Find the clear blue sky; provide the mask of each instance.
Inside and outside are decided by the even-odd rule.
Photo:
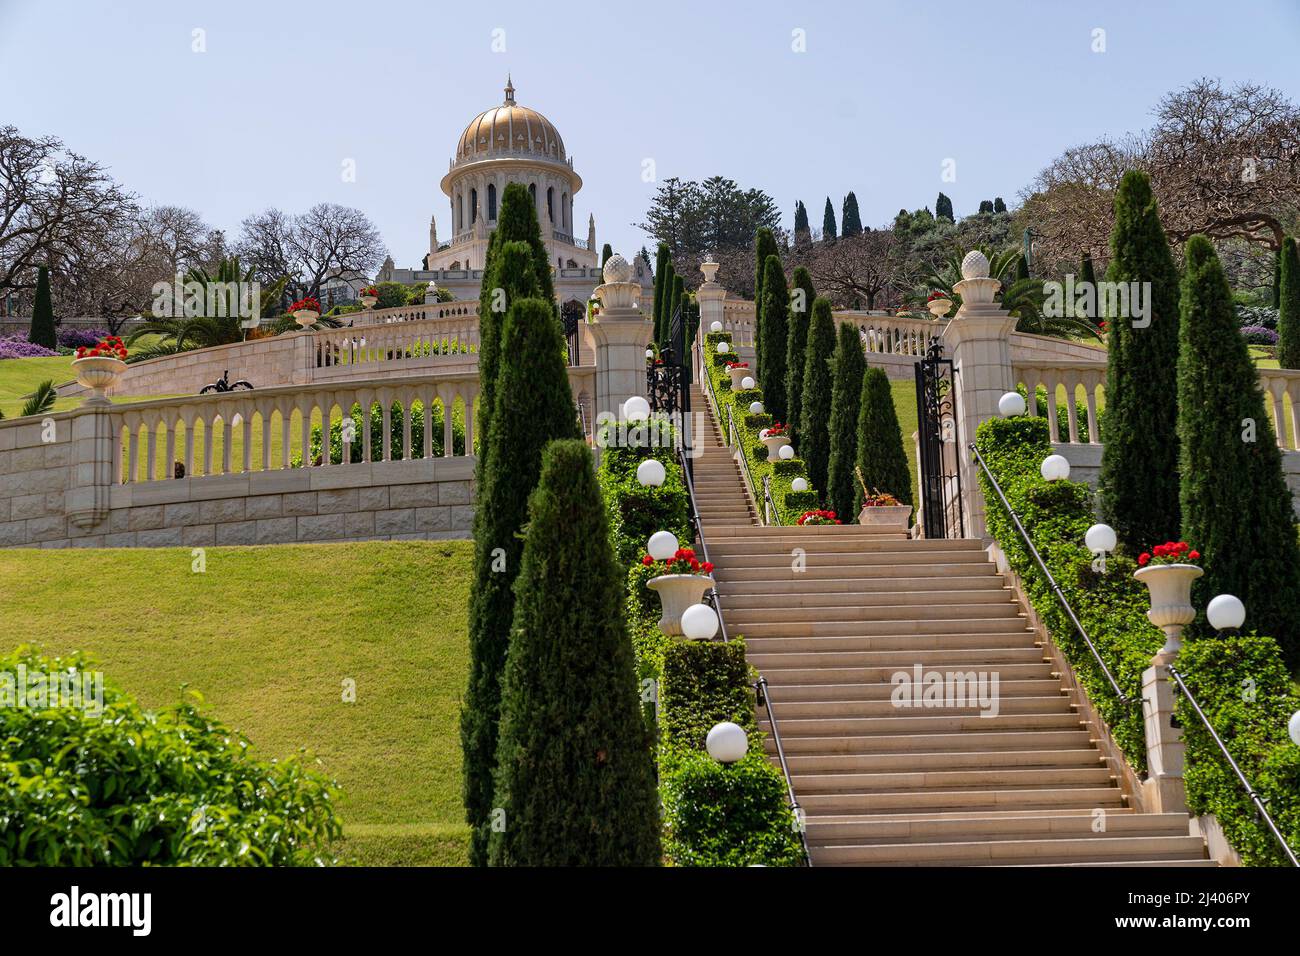
[[[179,0],[100,2],[0,0],[0,119],[29,135],[52,134],[101,163],[147,202],[189,205],[233,238],[243,217],[273,204],[292,213],[324,200],[360,207],[377,223],[398,265],[415,266],[427,246],[428,216],[438,213],[442,239],[449,233],[446,201],[438,187],[456,138],[471,117],[501,100],[506,71],[512,72],[520,103],[539,109],[557,125],[585,183],[575,202],[578,224],[595,212],[599,239],[628,254],[648,240],[629,223],[641,219],[655,184],[642,181],[643,159],[654,159],[658,177],[701,178],[720,173],[773,194],[791,225],[795,199],[803,198],[817,227],[824,199],[856,190],[865,224],[886,223],[899,208],[931,205],[942,188],[962,215],[986,198],[1014,196],[1046,162],[1068,145],[1143,127],[1160,95],[1205,75],[1267,83],[1300,101],[1300,4],[1295,0],[1049,0],[789,2],[498,3]],[[956,159],[957,182],[940,181],[943,159]],[[1106,53],[1092,53],[1094,27],[1106,30]],[[356,183],[341,182],[342,162],[356,159]],[[206,53],[191,52],[195,28],[205,30]],[[794,30],[804,30],[807,52],[792,51]],[[505,52],[492,51],[496,30],[504,31]]]

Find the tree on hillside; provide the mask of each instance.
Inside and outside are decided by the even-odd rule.
[[[668,313],[665,316],[662,342],[663,346],[675,347],[675,342],[671,341],[672,337],[672,321],[683,309],[683,304],[685,297],[684,282],[682,276],[674,274]],[[687,321],[684,313],[681,317],[682,322]],[[681,361],[681,356],[677,356],[678,360]]]
[[[936,201],[934,217],[946,219],[951,222],[955,221],[952,203],[950,198],[942,192],[940,192]]]
[[[330,203],[319,203],[300,215],[290,215],[273,208],[245,219],[241,225],[241,236],[235,247],[236,254],[243,260],[255,264],[263,281],[287,275],[290,294],[295,298],[319,296],[322,283],[332,276],[353,274],[370,275],[384,258],[384,246],[379,231],[361,210]]]
[[[714,176],[701,182],[685,181],[675,177],[664,180],[658,188],[643,222],[633,224],[658,240],[667,244],[674,259],[683,260],[710,250],[715,253],[724,248],[747,246],[756,229],[777,227],[780,219],[779,208],[769,195],[758,189],[743,189],[733,181],[721,176]]]
[[[823,221],[822,240],[825,242],[834,242],[837,237],[835,214],[829,197],[827,197],[825,203]]]
[[[52,350],[57,347],[57,335],[51,298],[48,268],[43,265],[38,267],[38,274],[28,341],[32,343]]]
[[[669,281],[670,264],[671,262],[669,246],[661,241],[658,246],[654,274],[654,295],[652,332],[654,341],[658,343],[662,324],[662,317],[665,307],[666,297],[672,286],[665,283]]]
[[[894,495],[902,502],[912,504],[913,498],[908,460],[888,378],[883,369],[873,367],[865,369],[857,428],[857,466],[868,489]],[[862,501],[861,487],[855,483],[854,515],[860,509]]]
[[[802,201],[797,201],[794,220],[794,234],[796,246],[811,241],[811,234],[807,211]]]
[[[846,238],[860,235],[863,230],[859,212],[858,203],[854,192],[850,191],[844,199],[841,220],[841,236]]]
[[[1108,281],[1150,283],[1150,323],[1136,328],[1132,317],[1106,316],[1109,331],[1106,409],[1102,426],[1103,447],[1100,480],[1102,512],[1129,548],[1140,549],[1175,538],[1179,524],[1177,416],[1178,296],[1179,279],[1146,175],[1134,170],[1125,176],[1117,194]]]
[[[904,289],[906,249],[892,229],[877,229],[863,232],[853,237],[843,237],[833,244],[817,243],[795,251],[791,261],[805,265],[823,293],[835,303],[847,308],[877,309]]]
[[[757,370],[767,410],[777,422],[785,422],[787,413],[786,368],[789,322],[789,297],[784,270],[779,256],[768,256],[765,266],[762,301],[759,305],[762,319],[760,324],[763,336],[762,363]]]
[[[1279,342],[1278,347],[1278,358],[1280,367],[1288,369],[1300,369],[1300,252],[1295,238],[1287,236],[1279,252],[1278,321]]]
[[[825,494],[830,454],[830,424],[833,384],[832,364],[836,345],[836,333],[830,300],[818,296],[814,301],[809,328],[803,379],[803,402],[799,417],[802,424],[799,452],[807,465],[809,486]]]
[[[992,210],[995,214],[1006,213],[1007,211],[1007,207],[1002,197],[995,197]]]
[[[622,615],[624,575],[610,546],[608,525],[589,447],[577,440],[551,442],[543,452],[540,480],[529,501],[528,537],[522,555],[509,652],[504,670],[494,806],[503,812],[505,825],[491,835],[490,863],[499,866],[655,866],[660,862],[659,802],[649,741],[639,703],[633,648]]]
[[[1079,276],[1080,281],[1094,287],[1096,286],[1096,278],[1093,260],[1090,252],[1085,252],[1081,264]]]
[[[994,210],[993,204],[991,200],[982,200],[979,205],[978,209],[978,213],[991,215]]]
[[[794,270],[790,301],[786,361],[786,389],[785,418],[791,440],[797,447],[799,420],[802,411],[803,391],[803,377],[811,312],[816,295],[811,275],[805,267],[801,266]]]
[[[833,362],[834,370],[829,428],[830,444],[826,490],[824,497],[826,507],[835,512],[847,523],[852,520],[856,489],[854,470],[857,460],[857,440],[862,385],[866,364],[859,332],[850,322],[839,325],[838,341]]]
[[[1284,476],[1280,454],[1247,345],[1239,333],[1232,292],[1209,239],[1195,235],[1184,248],[1186,271],[1182,281],[1180,347],[1177,371],[1178,429],[1180,448],[1182,539],[1202,551],[1205,576],[1197,583],[1202,603],[1220,592],[1234,594],[1245,602],[1248,626],[1277,639],[1292,670],[1300,664],[1300,555],[1291,495]]]
[[[612,246],[609,243],[605,243],[602,248],[600,263],[601,270],[613,254]]]
[[[756,231],[754,239],[755,275],[754,285],[755,321],[754,335],[755,369],[759,370],[762,366],[762,350],[763,340],[761,307],[762,297],[762,287],[768,258],[779,253],[773,229],[761,228]]]

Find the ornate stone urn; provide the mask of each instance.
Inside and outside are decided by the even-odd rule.
[[[653,578],[646,582],[647,587],[657,592],[661,604],[662,614],[657,626],[666,634],[672,636],[682,636],[681,618],[686,609],[701,602],[704,594],[715,586],[714,579],[708,575],[680,574],[668,574]]]
[[[374,307],[378,300],[377,296],[366,295],[360,296],[360,301],[365,308],[370,309]]]
[[[858,525],[873,528],[886,532],[895,532],[901,534],[906,534],[912,509],[912,505],[901,504],[895,505],[866,506],[862,507],[858,516]]]
[[[947,298],[931,299],[927,303],[927,307],[931,314],[936,319],[942,319],[947,315],[951,308],[952,304],[952,300]]]
[[[107,396],[107,391],[115,385],[127,368],[126,363],[119,359],[106,356],[88,356],[73,360],[72,365],[77,382],[84,387],[90,389],[92,394],[84,403],[89,406],[107,406],[111,404]]]
[[[1191,600],[1191,585],[1204,574],[1203,568],[1190,564],[1176,563],[1147,566],[1136,571],[1134,576],[1148,586],[1152,607],[1147,613],[1148,619],[1165,633],[1166,641],[1156,658],[1159,663],[1170,664],[1181,649],[1181,634],[1186,625],[1195,620],[1196,612]]]
[[[308,309],[302,309],[294,312],[293,317],[302,330],[306,331],[313,325],[314,325],[319,317],[319,312]]]
[[[730,378],[733,391],[737,391],[741,390],[744,378],[752,376],[752,370],[746,366],[727,368],[727,373]]]
[[[791,444],[790,440],[787,436],[781,435],[764,435],[761,439],[767,450],[767,461],[776,461],[780,459],[780,448]]]

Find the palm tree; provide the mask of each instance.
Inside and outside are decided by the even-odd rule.
[[[40,415],[53,408],[57,395],[52,380],[46,380],[38,385],[35,391],[29,395],[27,400],[19,413],[20,417]],[[4,413],[0,410],[0,419],[5,418]]]

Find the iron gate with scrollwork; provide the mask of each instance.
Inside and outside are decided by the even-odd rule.
[[[675,420],[679,415],[683,421],[689,412],[689,357],[687,353],[685,321],[680,307],[672,316],[669,326],[667,342],[660,351],[657,358],[647,359],[647,386],[648,398],[652,411],[664,413]]]
[[[939,336],[933,336],[923,360],[915,364],[915,372],[918,418],[918,459],[920,486],[919,521],[925,538],[964,538],[964,522],[962,510],[960,466],[955,432],[956,417],[953,361],[943,357],[943,346]]]

